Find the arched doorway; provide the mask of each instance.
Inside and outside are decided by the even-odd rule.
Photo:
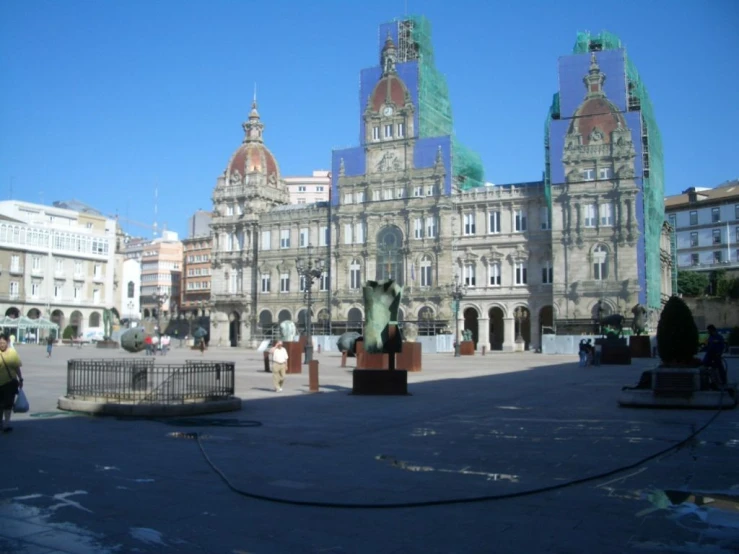
[[[268,310],[262,310],[259,315],[259,325],[264,337],[272,338],[273,334],[274,326],[271,312]]]
[[[318,313],[316,322],[313,326],[313,330],[314,334],[326,335],[330,335],[329,328],[329,313],[327,309],[321,309]]]
[[[82,332],[83,323],[84,319],[80,311],[74,310],[70,316],[69,325],[72,329],[73,337],[78,337]]]
[[[100,323],[101,317],[99,312],[94,312],[90,315],[89,320],[89,327],[93,327],[93,328],[101,326],[100,325]]]
[[[297,326],[299,334],[307,333],[308,321],[308,312],[306,308],[302,308],[298,313],[297,318]],[[313,321],[310,322],[313,324]]]
[[[513,311],[514,319],[514,336],[516,342],[524,341],[524,349],[528,351],[531,341],[531,334],[530,330],[531,326],[531,318],[529,309],[523,306],[519,306]]]
[[[241,337],[240,338],[241,325],[240,316],[238,312],[234,311],[229,315],[229,339],[231,347],[237,347],[240,341]]]
[[[403,235],[401,230],[395,226],[390,225],[381,229],[377,235],[377,252],[376,279],[379,281],[392,279],[400,285],[404,285],[404,256],[402,251],[403,243]]]
[[[285,309],[284,309],[279,312],[278,317],[278,323],[282,323],[280,322],[292,320],[292,315],[290,311]]]
[[[28,311],[27,317],[31,319],[39,319],[41,316],[41,312],[37,308],[33,308]]]
[[[61,310],[57,309],[51,313],[51,320],[59,326],[60,332],[63,332],[65,328],[65,318],[64,314]]]
[[[491,346],[491,350],[503,350],[504,332],[504,311],[499,307],[494,307],[489,310],[489,341]]]
[[[433,309],[428,306],[424,306],[419,310],[418,315],[419,335],[424,336],[430,336],[434,334],[434,326],[435,318]]]
[[[351,308],[348,313],[347,319],[348,319],[347,331],[355,331],[361,333],[363,332],[363,314],[359,308]]]
[[[5,315],[6,316],[11,318],[16,319],[21,316],[20,315],[20,310],[15,307],[11,307],[6,310]]]
[[[546,334],[555,334],[554,326],[553,307],[548,305],[541,308],[539,315],[539,323],[541,334],[542,336]]]
[[[147,308],[146,307],[143,311],[143,318],[145,319],[149,319],[147,318],[151,317],[151,313],[149,309]]]
[[[467,307],[469,308],[464,309],[463,315],[464,319],[464,329],[468,330],[472,332],[472,339],[475,345],[475,348],[477,348],[478,338],[478,322],[479,314],[475,308]]]

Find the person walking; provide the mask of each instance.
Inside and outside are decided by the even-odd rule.
[[[47,358],[50,358],[51,356],[54,342],[54,338],[52,334],[51,334],[47,337],[46,341],[47,345],[46,352],[47,350]]]
[[[0,334],[0,371],[0,410],[2,410],[2,419],[0,422],[0,428],[4,434],[12,431],[10,424],[13,406],[19,389],[23,387],[23,380],[21,370],[22,363],[15,349],[9,348],[9,341],[7,335]]]
[[[278,341],[270,351],[273,359],[273,365],[272,369],[275,392],[282,392],[287,368],[288,353],[284,347],[282,341]]]

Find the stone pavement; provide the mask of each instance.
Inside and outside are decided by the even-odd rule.
[[[56,399],[65,392],[66,360],[72,357],[134,356],[126,353],[58,347],[49,361],[42,346],[19,346],[32,413],[14,417],[14,432],[0,437],[0,552],[36,554],[155,552],[214,553],[525,553],[738,552],[739,538],[739,409],[722,413],[697,438],[676,451],[611,477],[524,496],[412,508],[355,509],[278,503],[237,494],[229,489],[186,433],[197,432],[207,457],[237,488],[254,495],[308,503],[387,504],[492,497],[557,485],[628,465],[679,442],[710,419],[715,412],[619,409],[616,401],[621,385],[635,383],[642,369],[656,362],[638,359],[631,367],[579,368],[574,357],[508,354],[454,358],[451,354],[425,355],[423,372],[409,375],[410,397],[351,397],[351,374],[335,353],[319,354],[321,394],[308,394],[308,374],[289,375],[284,393],[271,392],[271,375],[262,371],[261,353],[212,348],[203,358],[237,361],[237,395],[243,398],[243,411],[197,418],[203,424],[193,428],[188,420],[162,421],[130,420],[63,414],[55,410]],[[175,348],[161,363],[200,357],[199,353]],[[733,359],[729,370],[735,374],[739,364]]]

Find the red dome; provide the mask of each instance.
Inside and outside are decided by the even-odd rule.
[[[613,104],[602,96],[601,98],[592,98],[585,101],[576,112],[574,116],[570,132],[575,128],[582,137],[583,145],[588,145],[592,131],[597,127],[603,134],[602,143],[611,143],[611,133],[619,127],[619,121],[623,129],[627,127],[623,116]]]
[[[404,106],[407,89],[405,85],[401,79],[395,75],[388,75],[380,80],[377,84],[370,98],[370,104],[375,112],[378,112],[382,106],[388,99],[399,107]]]
[[[257,142],[248,142],[241,145],[236,151],[232,157],[228,165],[227,172],[229,176],[237,169],[241,176],[253,173],[260,173],[269,178],[273,174],[278,181],[280,177],[278,165],[273,155],[264,144]]]

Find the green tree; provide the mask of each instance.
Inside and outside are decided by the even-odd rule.
[[[682,299],[676,296],[672,296],[664,307],[659,320],[657,330],[657,343],[659,355],[665,366],[678,364],[683,365],[690,363],[698,350],[699,338],[698,331],[691,312],[689,308]]]
[[[679,272],[677,281],[678,285],[678,293],[691,297],[696,296],[700,296],[704,294],[709,284],[709,279],[705,273],[690,271]]]

